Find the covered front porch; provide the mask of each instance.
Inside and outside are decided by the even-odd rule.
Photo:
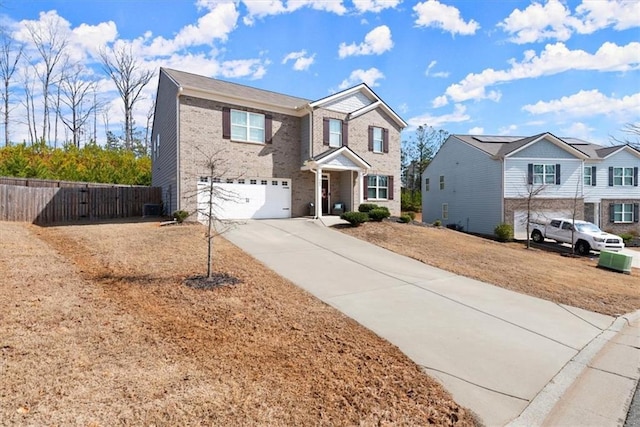
[[[310,214],[317,218],[329,215],[339,215],[344,212],[356,210],[363,201],[363,194],[364,180],[371,167],[368,163],[347,147],[331,149],[305,162],[301,169],[314,174],[314,201]]]

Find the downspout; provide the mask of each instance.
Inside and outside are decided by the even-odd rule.
[[[501,206],[501,223],[505,223],[505,161],[504,156],[501,160],[501,187],[502,185],[501,192],[501,202],[500,200]]]
[[[313,169],[309,169],[313,174],[314,172],[314,208],[313,219],[318,219],[317,212],[318,200],[317,199],[318,192],[316,188],[317,182],[317,170]]]
[[[176,180],[176,210],[181,210],[181,179],[180,156],[180,103],[179,99],[183,92],[183,87],[179,85],[176,97],[176,163],[176,169],[177,173]]]

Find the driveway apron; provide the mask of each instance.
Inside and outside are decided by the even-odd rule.
[[[457,402],[477,413],[487,426],[504,425],[518,416],[545,386],[581,349],[611,325],[614,318],[520,294],[438,269],[378,247],[326,227],[313,220],[301,219],[249,221],[238,225],[223,236],[279,274],[360,323],[396,346],[451,392]]]

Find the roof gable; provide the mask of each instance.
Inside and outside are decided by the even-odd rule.
[[[305,162],[302,170],[316,169],[319,167],[330,167],[336,169],[352,170],[359,169],[370,169],[372,166],[363,159],[347,146],[343,146],[338,148],[332,148],[320,154]]]
[[[407,127],[407,123],[401,118],[379,97],[365,84],[363,83],[359,85],[310,103],[311,108],[323,108],[344,113],[351,118],[356,117],[374,109],[379,108],[383,110],[401,128]]]

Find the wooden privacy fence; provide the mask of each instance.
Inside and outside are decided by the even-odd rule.
[[[129,186],[28,179],[0,177],[0,220],[30,222],[41,225],[86,220],[99,220],[119,218],[143,217],[145,205],[161,205],[161,191],[160,187]]]

